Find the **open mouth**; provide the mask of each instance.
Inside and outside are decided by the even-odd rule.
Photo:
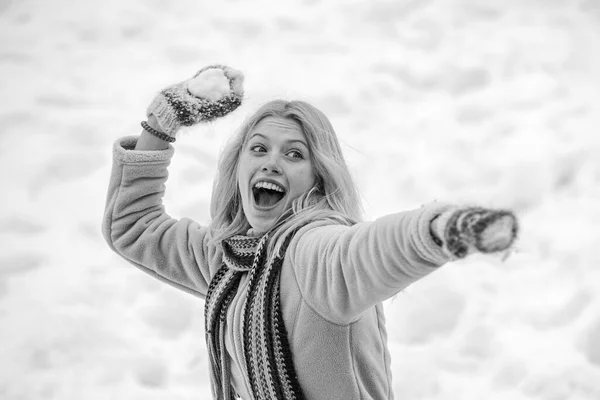
[[[285,196],[285,192],[283,189],[272,184],[263,184],[259,182],[259,183],[254,186],[252,190],[253,195],[255,204],[258,208],[271,208],[278,204]]]

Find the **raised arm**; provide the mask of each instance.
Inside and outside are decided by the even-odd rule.
[[[243,77],[239,72],[220,66],[212,66],[200,71],[194,78],[161,91],[148,109],[148,121],[140,137],[129,137],[120,139],[114,144],[112,169],[102,227],[103,234],[111,249],[135,266],[165,282],[190,293],[201,296],[205,295],[211,278],[220,263],[220,252],[217,247],[211,244],[211,232],[208,228],[186,218],[179,220],[169,217],[162,204],[168,172],[168,167],[174,150],[168,141],[173,141],[180,127],[220,117],[235,109],[241,102]],[[219,79],[228,81],[226,87],[219,83]]]
[[[169,143],[165,140],[153,135],[144,129],[141,133],[134,150],[145,151],[150,151],[167,150],[169,147]],[[155,116],[151,114],[148,118],[148,124],[151,128],[164,133],[161,128],[157,121]]]

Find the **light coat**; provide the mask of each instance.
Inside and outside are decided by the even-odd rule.
[[[430,221],[449,206],[434,203],[415,210],[402,212],[352,226],[315,222],[303,227],[293,238],[286,252],[281,272],[281,304],[294,364],[302,390],[308,400],[393,399],[390,363],[382,302],[433,271],[450,259],[430,236]],[[177,220],[167,214],[162,203],[168,173],[167,169],[174,152],[172,147],[163,151],[134,151],[137,137],[127,137],[116,141],[113,151],[113,164],[103,222],[103,234],[110,247],[127,261],[164,282],[204,299],[211,279],[222,263],[222,250],[211,242],[212,229],[185,218]],[[247,283],[247,273],[242,279],[238,292],[228,309],[226,347],[230,357],[233,388],[244,399],[251,400],[242,341],[242,311]]]

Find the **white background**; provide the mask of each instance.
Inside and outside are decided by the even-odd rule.
[[[0,399],[210,399],[203,329],[203,302],[151,279],[112,253],[101,237],[100,226],[110,168],[112,142],[120,136],[138,134],[147,104],[161,87],[186,79],[206,64],[223,63],[242,70],[246,76],[246,102],[234,115],[211,125],[191,129],[178,140],[165,202],[170,215],[207,222],[211,185],[220,148],[237,126],[262,103],[278,97],[312,102],[331,118],[361,191],[368,220],[436,200],[514,209],[523,226],[516,250],[505,262],[498,257],[476,257],[448,265],[403,292],[386,305],[396,399],[481,399],[600,400],[600,153],[600,2],[596,0],[454,0],[276,1],[0,0],[0,259]]]

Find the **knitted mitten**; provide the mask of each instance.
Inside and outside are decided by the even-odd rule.
[[[506,250],[513,244],[518,232],[518,223],[516,217],[512,212],[504,210],[493,210],[476,207],[452,208],[431,220],[431,232],[435,242],[442,246],[448,254],[457,258],[462,258],[474,252],[491,253]]]
[[[221,65],[211,65],[200,70],[190,79],[163,89],[154,99],[147,109],[147,116],[154,115],[163,132],[170,136],[174,137],[181,126],[190,126],[203,121],[209,121],[225,115],[234,110],[241,104],[243,95],[243,75],[240,71]]]

